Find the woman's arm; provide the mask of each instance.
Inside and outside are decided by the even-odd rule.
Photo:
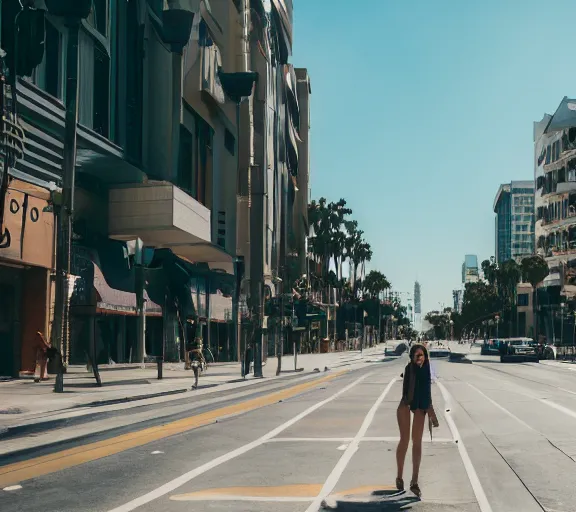
[[[51,348],[51,347],[50,343],[47,342],[43,334],[39,331],[37,331],[37,334],[40,339],[42,343],[42,347],[43,349],[47,349]]]
[[[402,375],[403,379],[402,396],[401,402],[405,404],[408,404],[409,385],[409,381],[410,365],[408,364],[405,368],[405,369]]]

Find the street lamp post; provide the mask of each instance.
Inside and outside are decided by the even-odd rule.
[[[564,313],[565,303],[561,301],[560,305],[561,321],[561,332],[560,343],[563,347],[564,345],[563,335],[564,327]],[[565,352],[565,348],[563,348],[564,354]]]
[[[59,361],[54,391],[63,393],[63,373],[69,362],[69,316],[71,255],[73,223],[75,200],[75,179],[78,106],[79,31],[82,19],[89,18],[93,3],[89,0],[68,0],[64,1],[48,0],[46,4],[49,14],[63,19],[68,31],[66,54],[66,75],[65,98],[66,107],[64,133],[62,173],[62,203],[59,210],[57,232],[56,271],[54,317],[52,332],[52,346],[59,349],[64,365]]]
[[[495,315],[496,329],[496,337],[498,340],[499,336],[499,323],[500,317],[499,315]]]

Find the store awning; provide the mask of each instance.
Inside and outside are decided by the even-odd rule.
[[[115,289],[108,285],[101,270],[98,265],[94,263],[94,288],[96,292],[96,312],[107,314],[136,315],[137,309],[136,294]],[[144,290],[144,295],[146,306],[146,316],[162,316],[162,308],[149,299],[148,293]]]

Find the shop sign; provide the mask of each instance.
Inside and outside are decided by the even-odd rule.
[[[4,223],[0,237],[0,257],[22,263],[47,268],[53,268],[54,252],[54,214],[50,211],[46,211],[49,204],[47,199],[41,199],[41,193],[34,194],[34,188],[26,183],[14,180],[7,191],[5,200]]]
[[[320,323],[319,321],[315,321],[311,323],[311,329],[314,330],[319,330],[320,328]]]

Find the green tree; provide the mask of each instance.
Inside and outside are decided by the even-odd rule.
[[[433,326],[434,332],[434,336],[439,339],[448,339],[449,335],[449,326],[450,316],[449,312],[432,311],[425,314],[425,320],[429,322]]]
[[[362,289],[363,293],[366,293],[368,297],[374,298],[378,298],[381,293],[388,289],[390,289],[391,285],[384,274],[379,271],[375,270],[371,270],[366,276],[362,283]]]
[[[534,309],[535,333],[536,341],[538,341],[539,328],[538,315],[538,301],[537,286],[542,283],[549,273],[549,268],[547,262],[541,256],[533,255],[522,260],[521,266],[523,278],[532,285],[533,291],[533,305]]]
[[[485,278],[491,286],[496,286],[496,281],[498,269],[497,265],[493,256],[489,260],[485,260],[481,263],[481,267]]]
[[[464,293],[461,317],[462,325],[462,329],[469,331],[473,328],[481,327],[482,321],[493,317],[500,312],[502,303],[495,289],[495,287],[485,282],[479,281],[474,283],[466,283]]]

